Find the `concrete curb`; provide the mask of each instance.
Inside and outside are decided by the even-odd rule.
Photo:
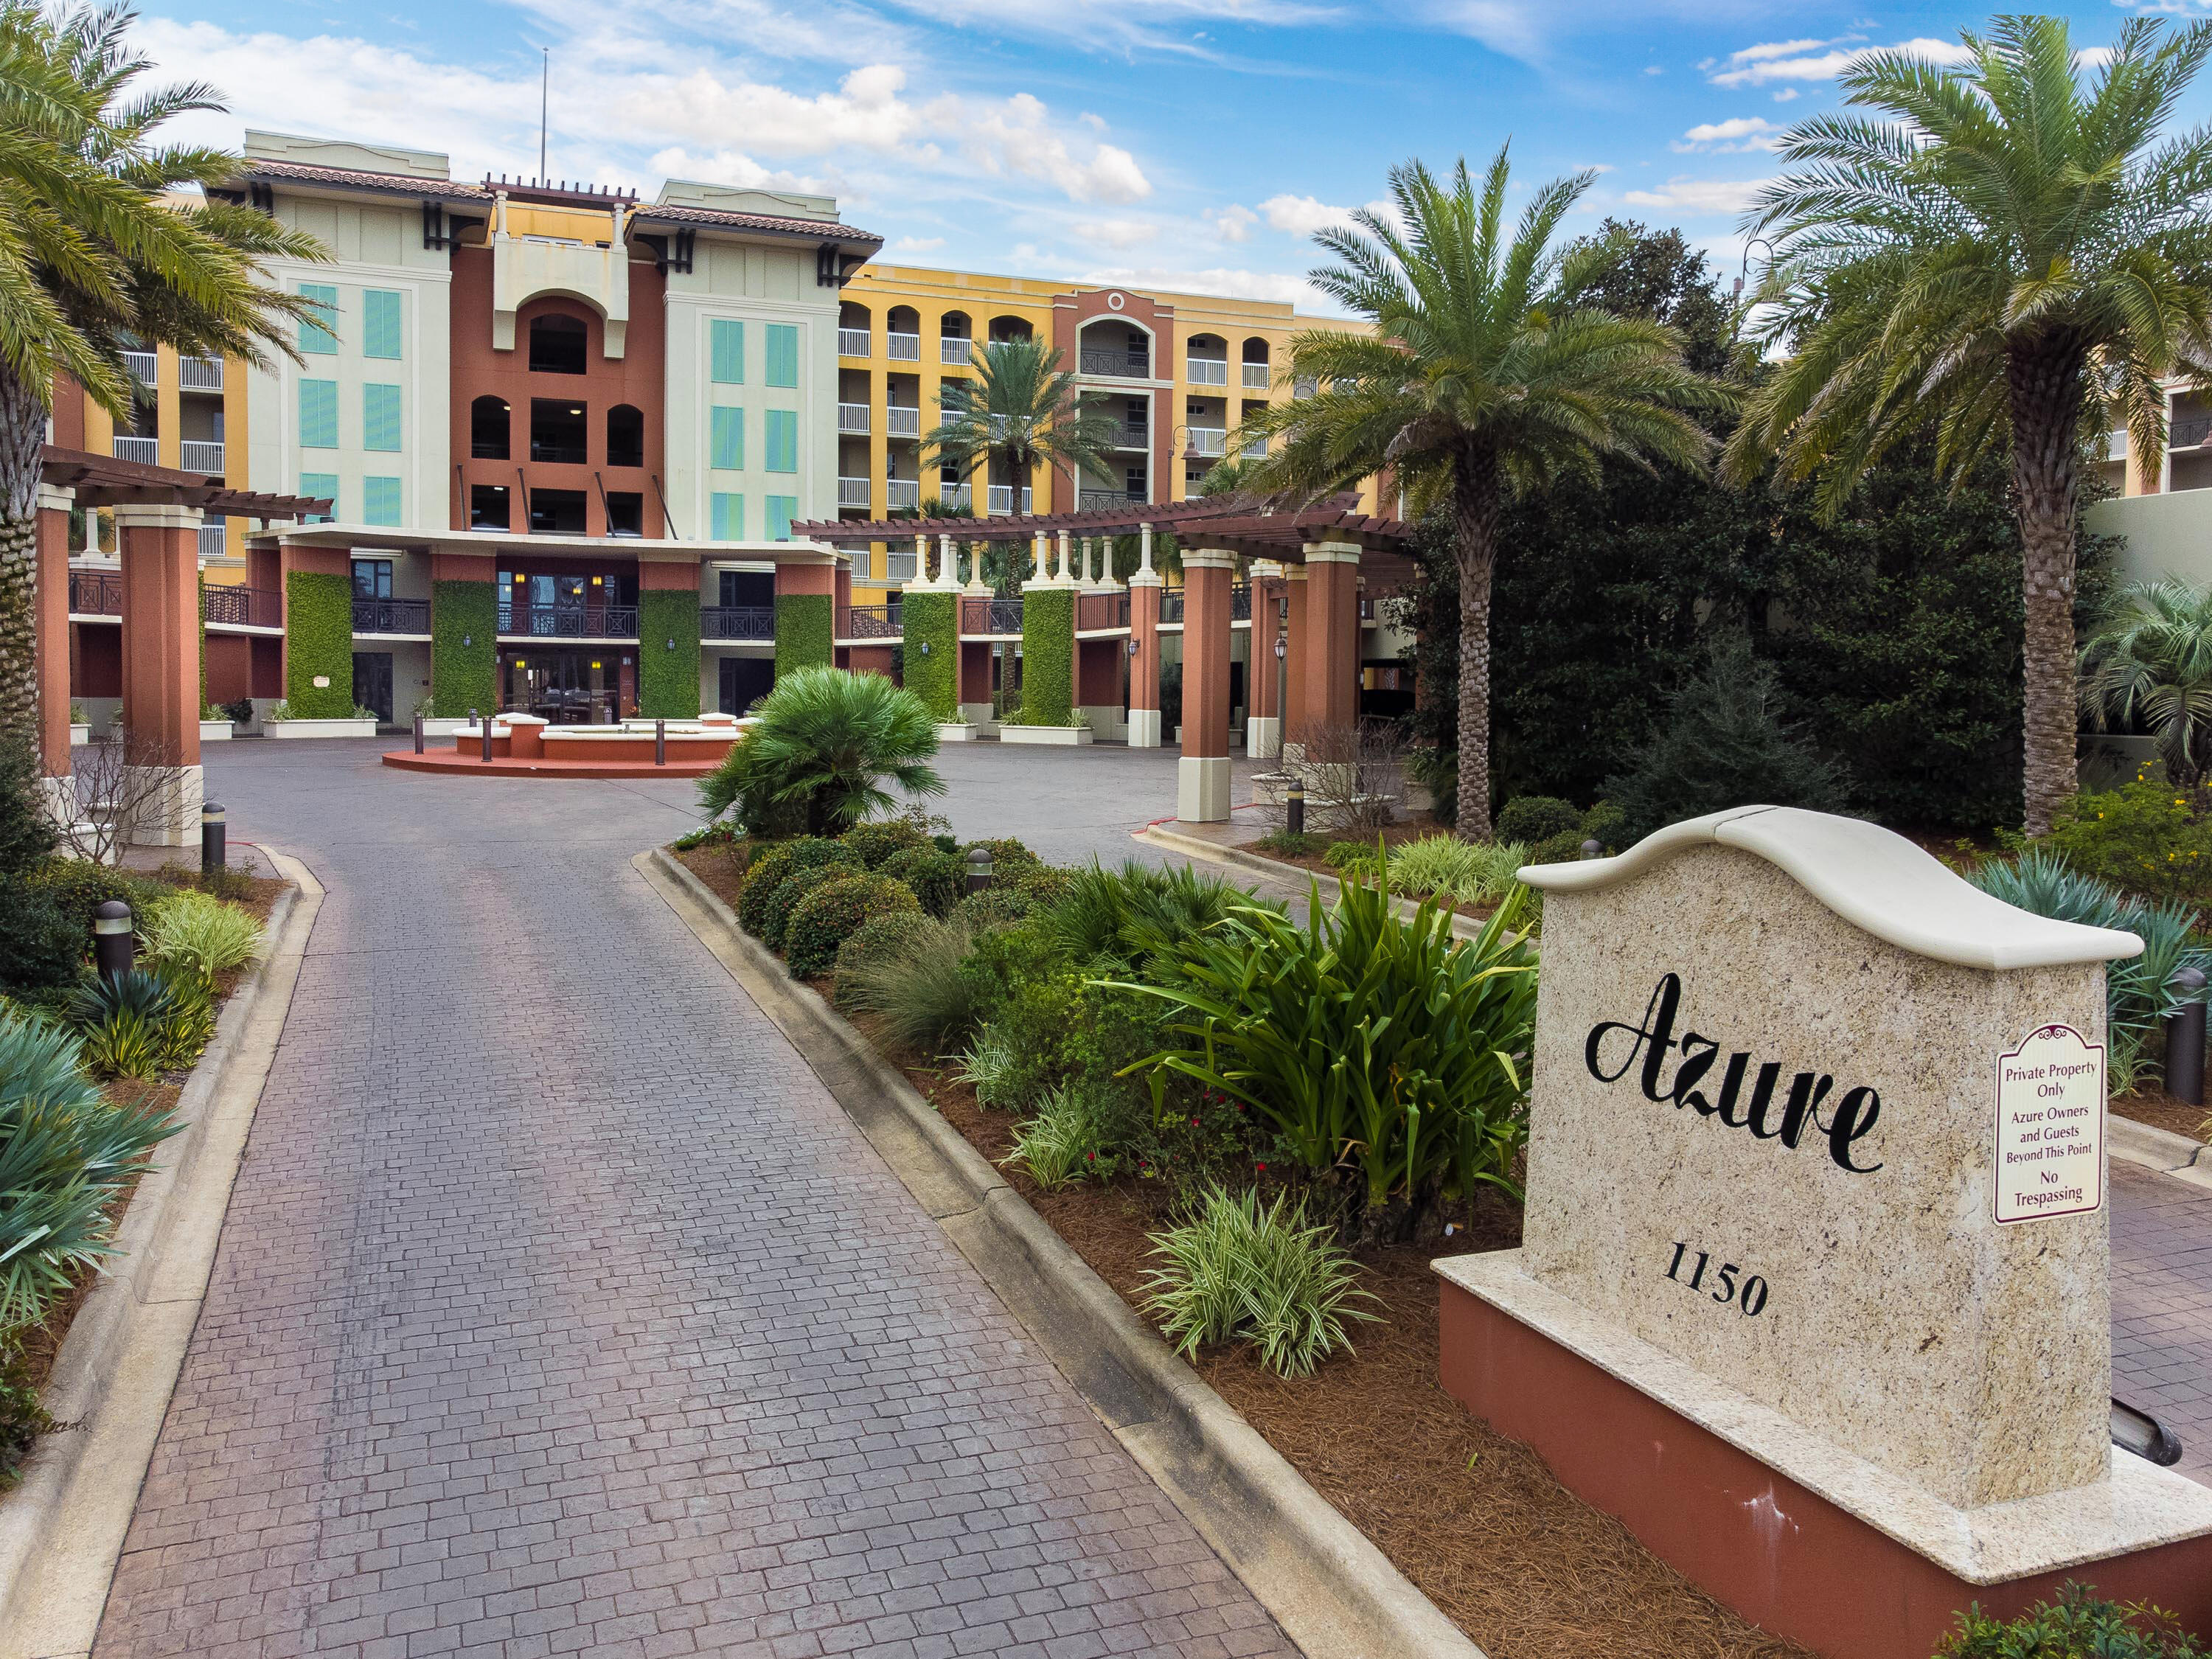
[[[1294,887],[1311,882],[1319,884],[1324,902],[1334,902],[1341,885],[1335,877],[1267,858],[1152,824],[1138,832],[1134,838],[1214,865],[1249,870]],[[1479,936],[1486,921],[1454,914],[1449,921],[1454,936],[1469,940]],[[1410,921],[1419,911],[1418,902],[1395,896],[1390,902],[1401,916]]]
[[[1097,1414],[1310,1659],[1482,1659],[1482,1652],[1161,1340],[972,1146],[836,1013],[747,933],[714,892],[663,849],[640,854],[633,864],[799,1050],[872,1145]]]
[[[2107,1114],[2107,1146],[2109,1156],[2194,1185],[2212,1188],[2212,1149],[2179,1133]]]
[[[64,1340],[45,1395],[48,1411],[69,1427],[46,1437],[33,1454],[19,1487],[0,1504],[0,1659],[74,1659],[89,1653],[132,1515],[204,1295],[236,1171],[289,1008],[323,890],[301,864],[270,854],[295,888],[280,897],[267,926],[271,949],[223,1007],[213,1037],[179,1098],[178,1115],[188,1127],[155,1154],[160,1166],[139,1183],[116,1238],[121,1255],[84,1303]]]

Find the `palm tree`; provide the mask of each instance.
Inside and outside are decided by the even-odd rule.
[[[921,463],[952,468],[966,482],[997,471],[1017,489],[1030,483],[1040,463],[1066,474],[1079,487],[1084,467],[1103,467],[1120,424],[1082,399],[1073,373],[1061,369],[1059,350],[1031,339],[994,341],[970,354],[976,379],[947,379],[941,386],[938,400],[946,416],[921,442]]]
[[[210,88],[192,83],[142,92],[132,88],[150,65],[124,42],[135,15],[118,5],[51,13],[35,0],[0,0],[0,729],[35,731],[35,513],[42,440],[59,375],[66,375],[118,417],[129,415],[133,390],[120,355],[126,335],[197,355],[228,355],[261,364],[292,320],[310,314],[310,302],[261,283],[253,263],[263,257],[327,258],[319,244],[257,210],[217,199],[181,200],[175,192],[212,191],[235,178],[238,158],[216,149],[156,144],[154,131],[176,114],[224,107]]]
[[[1984,36],[1963,33],[1967,61],[1950,70],[1901,52],[1869,53],[1841,77],[1850,102],[1879,115],[1825,114],[1791,130],[1781,147],[1793,170],[1763,191],[1747,225],[1772,240],[1765,341],[1793,353],[1753,399],[1725,459],[1729,476],[1747,482],[1774,454],[1778,485],[1820,476],[1816,503],[1832,517],[1860,477],[1900,441],[1933,428],[1939,470],[1960,480],[1986,456],[2007,455],[2025,560],[2024,787],[2027,830],[2041,835],[2075,787],[2076,694],[2073,617],[2079,459],[2084,436],[2124,420],[2136,455],[2164,452],[2166,377],[2205,372],[2212,311],[2212,232],[2202,204],[2212,180],[2212,131],[2160,143],[2160,129],[2212,46],[2212,25],[2197,23],[2172,38],[2147,19],[2125,21],[2102,68],[2085,70],[2061,18],[2004,17]]]
[[[2103,622],[2082,648],[2080,695],[2081,708],[2104,730],[2114,724],[2137,724],[2153,735],[2172,783],[2197,787],[2212,768],[2212,591],[2171,579],[2131,585],[2118,593]]]
[[[1448,508],[1460,585],[1457,831],[1471,840],[1487,836],[1490,825],[1489,617],[1503,503],[1572,476],[1597,480],[1604,457],[1701,467],[1714,442],[1687,411],[1730,407],[1731,389],[1683,366],[1680,336],[1653,320],[1620,317],[1577,300],[1586,257],[1566,258],[1548,246],[1560,220],[1594,179],[1586,172],[1542,186],[1509,237],[1503,225],[1510,165],[1502,146],[1477,193],[1463,158],[1446,181],[1417,161],[1393,169],[1389,183],[1396,218],[1367,209],[1352,215],[1357,228],[1325,230],[1316,240],[1342,263],[1312,273],[1314,285],[1373,325],[1371,334],[1310,330],[1292,338],[1288,375],[1316,384],[1314,395],[1270,406],[1244,422],[1229,447],[1280,440],[1237,475],[1243,489],[1306,500],[1353,487],[1387,467],[1394,470],[1418,508],[1440,503]]]
[[[757,709],[757,721],[699,787],[702,807],[713,817],[734,806],[750,833],[836,834],[896,802],[883,786],[886,778],[913,796],[941,793],[946,786],[927,761],[939,748],[936,720],[920,697],[877,674],[851,672],[825,665],[781,675]]]

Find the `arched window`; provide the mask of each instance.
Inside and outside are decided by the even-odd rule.
[[[471,455],[476,459],[506,460],[511,457],[511,410],[506,399],[489,394],[474,399],[471,411]]]
[[[582,321],[561,314],[546,314],[533,319],[530,324],[529,368],[532,372],[581,375],[586,372],[586,349],[587,331]]]
[[[616,404],[607,411],[606,465],[610,467],[641,467],[644,465],[644,420],[641,410],[629,404]]]

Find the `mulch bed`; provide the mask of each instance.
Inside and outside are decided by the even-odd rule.
[[[2200,1143],[2206,1141],[2204,1128],[2212,1113],[2205,1105],[2190,1105],[2154,1087],[2148,1087],[2124,1096],[2112,1097],[2109,1105],[2111,1112],[2155,1127],[2172,1132]]]

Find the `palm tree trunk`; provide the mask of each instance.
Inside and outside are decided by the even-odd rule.
[[[1454,469],[1452,500],[1459,594],[1459,656],[1458,758],[1455,830],[1468,841],[1486,840],[1491,833],[1491,725],[1488,694],[1491,661],[1490,619],[1496,543],[1501,509],[1501,486],[1496,455],[1486,447],[1470,447],[1459,456]]]
[[[0,732],[29,733],[34,750],[40,739],[35,628],[37,566],[37,504],[46,410],[44,403],[10,371],[0,366]]]
[[[2073,616],[2076,520],[2076,443],[2084,353],[2070,337],[2045,337],[2012,348],[2008,361],[2008,400],[2013,436],[2013,480],[2015,509],[2023,546],[2024,641],[2024,829],[2032,836],[2048,833],[2057,811],[2076,792],[2076,649]]]

